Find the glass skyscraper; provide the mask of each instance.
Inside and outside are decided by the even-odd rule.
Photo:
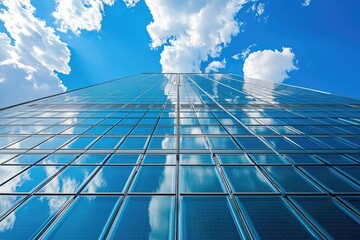
[[[30,238],[59,239],[255,239],[360,239],[360,101],[312,90],[241,77],[231,74],[140,74],[18,105],[0,110],[0,239],[26,239]]]

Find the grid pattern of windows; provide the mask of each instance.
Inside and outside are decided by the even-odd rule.
[[[61,239],[87,239],[108,238],[137,239],[196,239],[307,238],[358,238],[360,234],[360,101],[296,87],[252,79],[248,80],[232,74],[140,74],[0,110],[0,239],[54,238]]]

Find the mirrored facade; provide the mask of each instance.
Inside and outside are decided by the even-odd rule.
[[[0,111],[0,239],[27,239],[32,238],[55,239],[294,239],[359,239],[360,232],[360,101],[308,89],[241,77],[233,74],[139,74],[10,107]]]

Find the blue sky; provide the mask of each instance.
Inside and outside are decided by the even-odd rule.
[[[307,1],[303,0],[198,0],[194,1],[166,0],[92,0],[0,0],[0,107],[64,91],[78,88],[128,75],[145,72],[203,72],[207,71],[230,72],[255,78],[261,78],[320,90],[350,97],[360,98],[360,85],[358,69],[360,50],[360,15],[356,12],[360,5],[360,1],[316,0]]]

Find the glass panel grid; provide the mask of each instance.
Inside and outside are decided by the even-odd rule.
[[[141,74],[0,110],[0,224],[8,224],[0,234],[0,238],[98,238],[106,237],[188,239],[209,238],[228,239],[256,237],[267,238],[327,238],[343,236],[355,236],[357,232],[349,226],[359,226],[360,166],[360,101],[281,84],[275,84],[259,80],[248,80],[232,74]],[[338,229],[331,228],[333,223],[323,216],[338,216]],[[310,202],[315,199],[325,203],[320,209]],[[28,211],[29,207],[43,213],[37,216]],[[85,223],[92,228],[86,231],[82,227]],[[34,219],[30,224],[27,218],[31,213]],[[286,221],[287,227],[280,227],[279,223]],[[95,219],[93,213],[100,211],[100,215]],[[265,211],[268,205],[272,206],[271,211]],[[143,224],[133,224],[139,220]]]

